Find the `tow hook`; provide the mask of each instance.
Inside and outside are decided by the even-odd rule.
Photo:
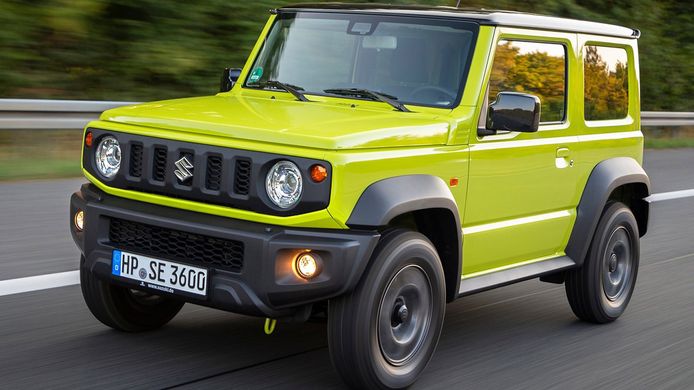
[[[274,332],[276,325],[277,321],[276,319],[266,318],[265,321],[264,327],[264,331],[266,335],[270,335]]]

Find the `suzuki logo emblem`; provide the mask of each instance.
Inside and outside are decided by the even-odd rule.
[[[191,171],[194,167],[192,163],[185,157],[185,156],[175,162],[175,166],[178,168],[174,172],[177,178],[182,182],[192,177],[194,175]]]

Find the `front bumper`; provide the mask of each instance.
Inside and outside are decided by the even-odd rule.
[[[111,274],[111,257],[115,247],[109,235],[111,219],[117,219],[218,239],[232,240],[243,243],[243,266],[238,270],[230,270],[198,263],[194,258],[174,258],[152,252],[150,247],[143,255],[210,268],[207,298],[174,295],[180,300],[238,313],[276,318],[290,316],[314,302],[325,300],[348,292],[355,286],[363,273],[380,235],[375,231],[353,230],[299,229],[261,224],[160,206],[111,196],[91,184],[85,184],[70,199],[70,228],[73,238],[84,256],[84,271],[93,273],[97,277],[110,283],[132,286],[129,282]],[[319,254],[323,261],[322,273],[314,279],[304,280],[293,272],[292,262],[297,254],[307,249]],[[82,232],[77,231],[72,222],[77,209],[85,212],[85,226]],[[152,289],[152,293],[163,294]]]

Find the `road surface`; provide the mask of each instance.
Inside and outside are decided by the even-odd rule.
[[[634,296],[626,313],[616,323],[600,326],[581,323],[571,314],[562,286],[529,281],[461,299],[448,305],[444,329],[434,358],[414,388],[525,389],[576,389],[599,388],[622,389],[694,389],[694,197],[657,202],[652,205],[650,231],[642,243],[641,267]],[[343,388],[329,361],[324,323],[280,324],[274,334],[267,337],[262,330],[263,320],[189,305],[167,326],[159,331],[143,334],[124,334],[106,328],[91,316],[82,300],[78,285],[0,296],[0,388],[148,388]],[[67,197],[83,183],[80,179],[0,183],[0,282],[11,279],[76,270],[78,255],[67,229]],[[645,165],[656,193],[694,188],[694,149],[647,151]]]

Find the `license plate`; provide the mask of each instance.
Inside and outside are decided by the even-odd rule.
[[[206,296],[207,292],[208,273],[207,269],[186,265],[165,260],[157,259],[114,249],[112,257],[112,274],[119,277],[137,281],[140,286],[175,294],[187,293],[199,296]]]

